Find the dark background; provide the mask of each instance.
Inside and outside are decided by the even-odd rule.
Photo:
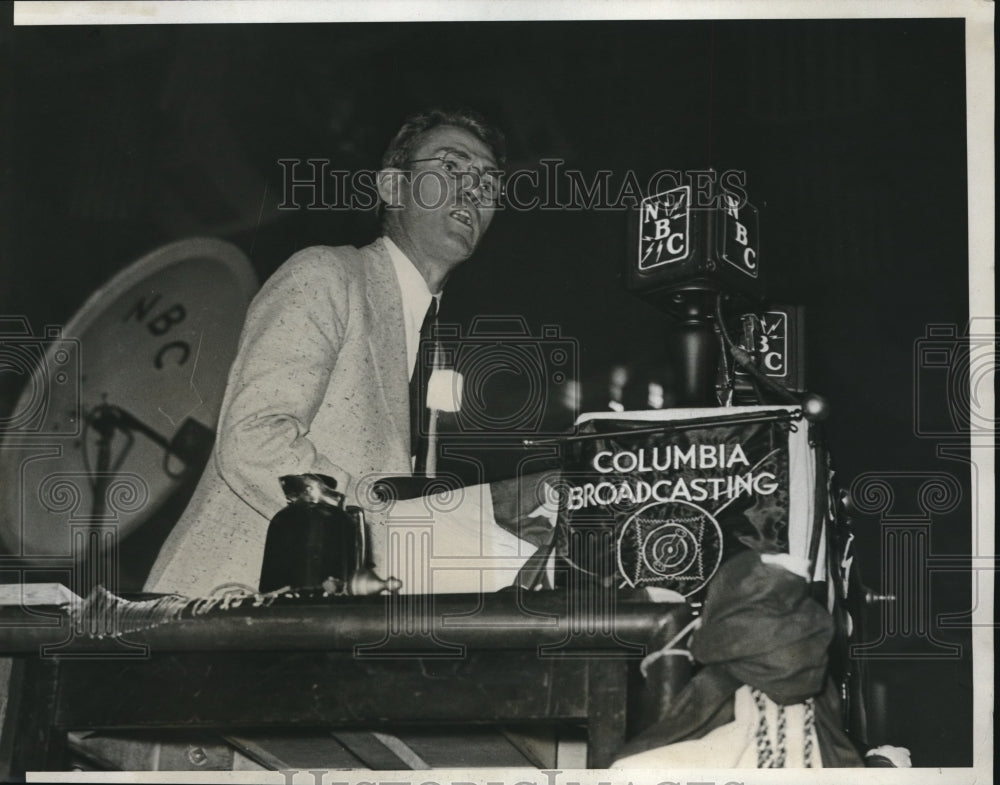
[[[587,174],[608,168],[615,184],[631,169],[642,183],[656,169],[745,169],[750,199],[761,208],[762,259],[772,300],[807,307],[808,385],[831,401],[829,436],[841,486],[866,472],[943,472],[955,475],[964,491],[958,509],[932,519],[930,551],[935,555],[970,554],[970,495],[966,463],[936,457],[938,441],[914,435],[915,346],[931,323],[964,326],[968,318],[964,48],[962,20],[512,23],[24,28],[5,30],[10,123],[4,123],[4,247],[0,270],[0,315],[26,315],[37,332],[46,324],[65,324],[93,290],[140,256],[166,242],[193,235],[223,236],[245,250],[262,281],[294,251],[307,245],[367,242],[377,231],[375,213],[277,209],[283,185],[278,158],[325,158],[341,169],[374,168],[389,137],[409,112],[434,104],[475,106],[508,132],[509,169],[538,169],[542,158],[559,158]],[[522,316],[534,334],[551,324],[579,344],[585,408],[601,404],[609,367],[622,361],[670,380],[662,345],[672,321],[622,289],[628,219],[624,211],[541,210],[498,214],[480,251],[449,283],[443,316],[466,326],[480,314]],[[971,758],[971,656],[967,631],[932,626],[933,637],[962,644],[960,659],[924,658],[927,637],[912,633],[898,644],[912,655],[872,663],[871,742],[908,746],[917,766],[969,765]],[[878,517],[859,515],[855,522],[864,581],[879,590],[882,543]],[[967,573],[932,578],[931,613],[960,612],[972,607]],[[23,378],[0,374],[0,414],[12,409]]]

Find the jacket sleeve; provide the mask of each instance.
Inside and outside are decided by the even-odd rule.
[[[325,397],[345,333],[350,298],[349,277],[342,259],[332,248],[316,247],[297,252],[268,280],[249,308],[236,358],[231,369],[220,417],[215,458],[220,475],[233,491],[269,520],[285,503],[278,477],[288,474],[319,473],[335,477],[341,491],[353,486],[354,477],[318,451],[309,437],[311,423]]]

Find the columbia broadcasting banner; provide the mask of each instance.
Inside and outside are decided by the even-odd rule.
[[[808,426],[797,407],[749,406],[726,408],[587,414],[578,420],[579,433],[595,435],[569,444],[564,461],[558,523],[562,535],[559,555],[574,571],[620,588],[658,587],[697,600],[724,560],[747,549],[809,558],[815,513],[816,455],[809,443]],[[814,581],[825,578],[825,544],[821,539],[815,549]]]

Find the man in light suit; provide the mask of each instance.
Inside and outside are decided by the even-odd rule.
[[[499,195],[497,172],[504,163],[504,137],[473,112],[434,110],[408,119],[387,148],[378,177],[378,192],[384,207],[383,236],[365,248],[316,246],[296,253],[268,280],[250,306],[222,406],[215,450],[189,505],[165,543],[147,581],[145,590],[203,597],[225,582],[257,586],[269,520],[286,504],[277,478],[287,474],[319,473],[334,477],[350,503],[358,503],[359,481],[376,474],[408,475],[412,468],[409,382],[416,359],[420,328],[432,300],[438,297],[451,272],[474,253],[492,220]]]

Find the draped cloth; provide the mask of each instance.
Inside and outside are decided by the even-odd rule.
[[[813,699],[816,735],[823,767],[862,766],[861,758],[841,728],[839,698],[827,671],[827,650],[833,635],[833,620],[827,611],[807,594],[806,579],[777,565],[763,562],[759,553],[745,552],[725,562],[708,588],[700,628],[695,632],[689,651],[704,666],[675,698],[661,719],[624,746],[615,766],[650,765],[648,756],[631,761],[626,759],[664,747],[662,763],[670,763],[670,744],[700,739],[736,720],[734,695],[746,684],[780,706],[793,706]],[[707,759],[702,766],[726,765]]]

